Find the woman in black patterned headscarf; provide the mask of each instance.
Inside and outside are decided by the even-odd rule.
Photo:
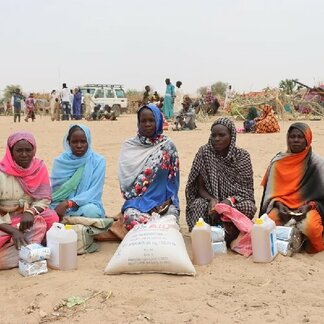
[[[202,146],[198,151],[193,162],[186,188],[186,218],[189,229],[191,231],[199,217],[203,217],[206,223],[213,225],[221,223],[219,215],[215,212],[215,205],[221,202],[229,205],[235,208],[252,220],[256,210],[254,198],[253,177],[253,172],[249,153],[246,150],[236,147],[236,131],[234,123],[227,118],[220,118],[215,121],[211,127],[211,134],[208,143]],[[232,223],[224,223],[226,235],[225,239],[229,244],[240,233]]]

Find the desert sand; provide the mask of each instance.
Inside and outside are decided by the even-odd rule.
[[[121,275],[104,275],[103,270],[117,248],[118,243],[102,242],[99,252],[78,257],[78,270],[66,272],[51,270],[46,274],[29,278],[22,277],[16,269],[0,272],[0,323],[36,323],[49,322],[72,323],[187,323],[323,323],[324,313],[324,253],[310,255],[303,253],[289,257],[279,256],[270,264],[254,264],[252,260],[231,252],[225,255],[215,257],[210,265],[196,267],[197,275],[193,277],[159,274]],[[107,169],[103,200],[108,216],[117,215],[122,204],[117,175],[117,164],[122,141],[136,133],[136,115],[123,115],[116,121],[89,122],[81,121],[91,128],[93,148],[107,159]],[[71,121],[51,122],[50,118],[37,116],[35,123],[13,123],[13,118],[0,116],[1,157],[4,153],[5,141],[11,132],[22,129],[32,131],[37,141],[37,156],[45,160],[49,170],[51,170],[53,158],[63,151],[62,139]],[[270,160],[275,154],[286,147],[285,133],[292,121],[280,121],[281,132],[274,134],[237,134],[237,145],[244,148],[250,152],[254,170],[255,200],[259,207],[262,193],[260,182]],[[181,231],[184,237],[189,255],[191,255],[191,244],[185,220],[185,186],[193,158],[199,147],[207,142],[211,124],[216,117],[204,122],[197,122],[198,128],[190,132],[166,132],[174,141],[178,149],[180,157],[181,181],[179,196],[181,204]],[[314,139],[313,144],[314,151],[324,156],[324,121],[310,121]],[[70,310],[52,310],[60,301],[71,296],[92,297],[83,305],[77,306]],[[241,127],[242,122],[236,122],[237,126]],[[94,297],[95,292],[101,293]]]

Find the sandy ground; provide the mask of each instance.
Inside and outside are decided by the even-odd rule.
[[[25,323],[54,322],[105,323],[258,323],[323,323],[324,311],[324,252],[316,255],[299,254],[290,258],[279,255],[271,264],[254,264],[250,258],[246,258],[231,252],[223,256],[217,256],[209,266],[196,267],[197,273],[196,277],[188,277],[158,274],[108,276],[103,274],[103,270],[119,244],[106,242],[100,244],[100,252],[78,257],[78,270],[65,272],[50,270],[47,274],[30,278],[21,277],[16,269],[0,272],[0,323]],[[136,133],[136,115],[124,115],[114,122],[83,122],[91,128],[93,139],[93,148],[107,158],[107,170],[103,201],[108,215],[117,214],[122,203],[117,176],[117,164],[121,142]],[[70,122],[51,122],[48,117],[37,118],[36,122],[14,124],[11,117],[0,118],[1,156],[4,152],[4,144],[8,135],[12,132],[21,129],[33,131],[38,144],[37,156],[45,160],[50,171],[53,158],[62,151],[62,139]],[[285,148],[285,133],[291,121],[281,122],[282,131],[277,134],[238,134],[237,144],[250,152],[254,169],[256,205],[259,205],[262,192],[259,184],[268,163],[274,154]],[[185,200],[184,191],[193,158],[199,147],[207,142],[211,123],[214,119],[198,124],[198,129],[191,132],[166,132],[174,141],[180,154],[181,180],[180,194],[181,210],[185,211]],[[53,312],[53,308],[63,299],[73,295],[86,297],[93,296],[95,291],[103,293],[88,300],[85,305],[77,306],[74,310]],[[317,153],[324,155],[324,123],[320,121],[309,122],[313,130],[314,139],[313,146]],[[191,254],[190,238],[186,227],[184,211],[181,215],[181,230],[184,236],[189,254]]]

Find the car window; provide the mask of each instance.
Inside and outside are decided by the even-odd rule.
[[[112,90],[110,89],[106,89],[105,94],[106,98],[114,98],[114,94]]]
[[[123,89],[115,89],[115,91],[117,98],[125,98],[125,96],[126,98],[125,93]]]
[[[82,95],[82,96],[86,96],[85,95],[87,92],[87,88],[82,88],[81,90],[80,88]],[[96,90],[92,88],[91,90],[90,88],[90,95],[93,96],[93,95],[95,91]]]
[[[97,89],[97,91],[95,93],[94,98],[103,98],[104,97],[104,93],[103,89]]]

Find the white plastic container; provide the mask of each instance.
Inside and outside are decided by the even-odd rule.
[[[75,231],[71,228],[71,225],[65,225],[58,223],[54,223],[46,235],[47,243],[47,247],[49,247],[51,251],[51,255],[48,261],[48,266],[51,268],[61,270],[72,270],[77,268],[77,235]]]
[[[264,262],[262,263],[271,262],[275,258],[278,252],[277,250],[276,227],[275,222],[269,218],[267,214],[263,214],[260,218],[256,219],[255,223],[252,228],[251,235],[252,245],[252,249],[253,253],[252,258],[254,262]]]
[[[203,218],[199,218],[194,227],[191,234],[192,246],[193,259],[193,263],[197,265],[204,265],[208,264],[212,261],[213,257],[212,241],[211,230],[210,225],[204,222]]]

